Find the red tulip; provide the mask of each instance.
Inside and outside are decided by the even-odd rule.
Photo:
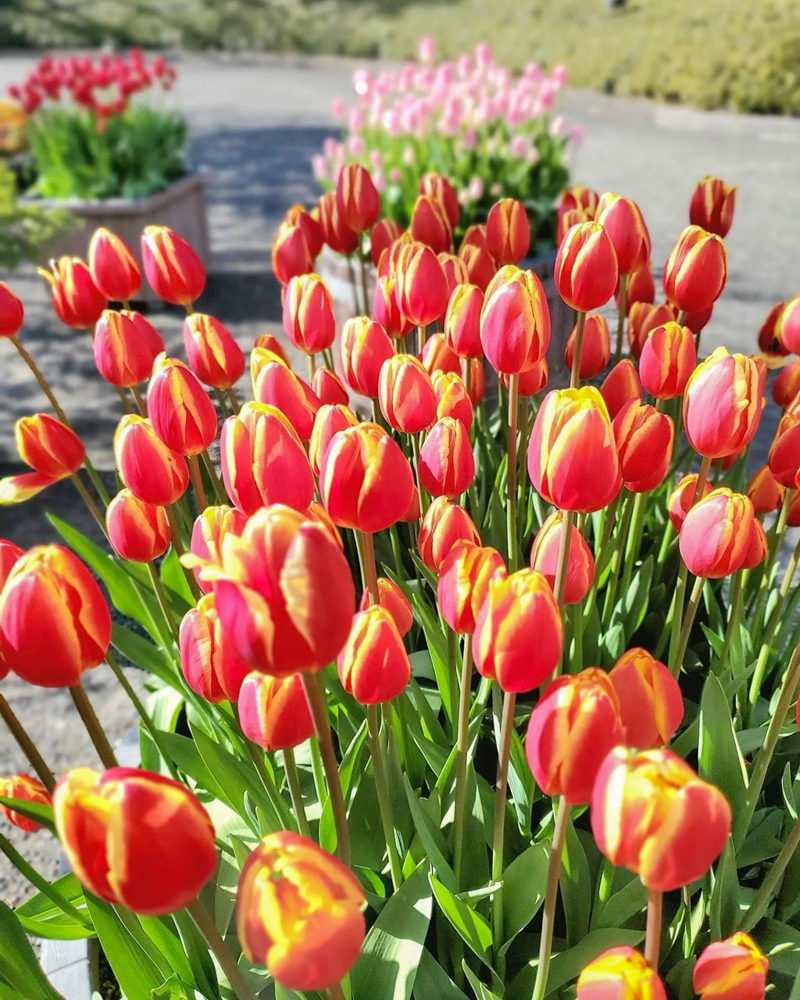
[[[609,372],[600,387],[600,393],[606,405],[612,421],[623,407],[632,400],[642,401],[643,395],[641,383],[634,363],[630,358],[623,358]]]
[[[601,314],[593,313],[585,316],[585,331],[582,347],[579,374],[581,380],[593,379],[603,371],[609,363],[611,350],[609,329],[607,320]],[[577,342],[577,324],[571,332],[566,345],[565,354],[565,364],[570,371],[573,366],[574,354]]]
[[[374,399],[379,396],[379,378],[382,365],[395,354],[395,349],[390,339],[379,324],[364,315],[347,320],[342,330],[340,345],[340,364],[345,379],[352,390]]]
[[[138,264],[129,247],[118,235],[101,226],[94,233],[90,242],[88,252],[88,263],[94,283],[101,294],[111,301],[126,303],[136,298],[141,288],[142,278]]]
[[[378,603],[390,614],[401,636],[405,636],[410,630],[413,624],[413,613],[411,603],[399,586],[390,579],[385,577],[378,577],[377,581],[379,597]],[[369,590],[364,590],[359,610],[364,612],[371,604],[371,596]]]
[[[165,350],[161,335],[139,312],[105,310],[96,324],[93,345],[94,359],[101,376],[111,384],[121,387],[132,387],[149,379],[156,357]]]
[[[362,233],[370,229],[376,222],[380,213],[380,196],[369,172],[362,166],[353,162],[346,163],[339,174],[336,190],[336,204],[338,212],[345,226],[357,233]]]
[[[560,244],[555,265],[555,281],[560,295],[569,306],[577,311],[587,312],[598,309],[605,305],[614,293],[618,278],[618,266],[614,245],[603,227],[594,221],[573,226],[566,234]]]
[[[239,694],[237,707],[241,726],[245,736],[269,753],[297,747],[315,735],[314,724],[300,674],[284,678],[272,677],[253,671],[244,679]]]
[[[21,300],[16,296],[5,282],[0,282],[0,337],[15,337],[21,329],[24,321],[24,309]]]
[[[421,486],[432,496],[447,496],[451,499],[465,493],[475,477],[475,462],[468,431],[463,422],[452,417],[444,417],[436,422],[423,441],[420,451],[419,478]]]
[[[664,266],[664,287],[668,300],[679,309],[686,312],[696,312],[712,306],[723,290],[727,281],[727,258],[724,244],[721,238],[695,225],[691,225],[684,230]]]
[[[673,322],[669,322],[652,330],[648,335],[642,348],[639,367],[639,374],[643,388],[657,399],[671,399],[681,396],[697,363],[696,349],[694,336],[689,328]]]
[[[190,367],[199,380],[212,387],[220,389],[232,387],[242,375],[246,365],[244,353],[226,327],[214,317],[207,314],[195,313],[185,319],[183,327],[183,341]]]
[[[171,538],[169,522],[164,508],[143,502],[128,489],[123,489],[113,498],[106,511],[106,529],[112,548],[123,559],[136,562],[148,563],[164,554],[169,546]]]
[[[734,212],[737,188],[725,184],[722,180],[706,175],[697,185],[693,193],[690,205],[690,223],[724,238],[731,228]]]
[[[141,238],[142,259],[147,280],[154,292],[162,299],[173,304],[187,306],[194,302],[202,293],[206,280],[205,268],[199,256],[186,240],[173,230],[165,226],[147,226]]]
[[[683,697],[678,683],[666,666],[645,650],[637,647],[627,651],[618,659],[609,676],[617,695],[622,722],[625,732],[623,742],[642,750],[646,750],[669,743],[681,723],[684,713]]]
[[[398,354],[385,361],[381,368],[379,378],[378,397],[382,414],[392,428],[405,433],[418,433],[432,425],[436,417],[437,399],[430,376],[418,359],[411,355]]]
[[[757,366],[753,360],[740,354],[729,355],[725,347],[719,347],[696,368],[690,377],[685,389],[683,407],[685,430],[690,443],[701,455],[712,458],[723,457],[741,449],[751,441],[757,430],[761,414],[762,385]]]
[[[531,239],[530,225],[526,209],[523,203],[511,198],[503,198],[490,209],[487,219],[487,242],[488,250],[500,265],[515,264],[528,255]]]
[[[217,436],[217,415],[209,396],[191,370],[179,361],[162,354],[155,361],[148,391],[148,414],[155,432],[167,447],[183,455],[196,455],[207,449]]]
[[[576,527],[572,526],[565,591],[565,604],[579,604],[585,597],[594,581],[595,569],[594,557],[584,537]],[[530,559],[531,568],[542,574],[554,590],[563,526],[563,511],[557,510],[548,516],[535,537]]]
[[[489,362],[497,371],[512,374],[531,368],[545,355],[550,341],[550,315],[542,281],[531,271],[522,271],[509,265],[499,271],[487,290],[481,316],[480,332],[483,349]]]
[[[217,703],[224,700],[237,701],[243,683],[249,672],[249,668],[235,653],[230,642],[225,640],[214,593],[203,595],[195,607],[187,612],[180,624],[180,648],[181,668],[185,679],[190,688],[206,700]]]
[[[107,299],[95,284],[88,266],[77,257],[62,257],[51,263],[51,271],[46,271],[40,268],[39,273],[49,282],[54,309],[58,317],[65,325],[75,328],[93,328],[108,304]]]
[[[150,420],[129,413],[120,420],[114,439],[115,460],[123,483],[142,501],[159,506],[170,506],[185,493],[189,479],[188,467],[182,455],[168,447],[156,433]]]
[[[354,617],[349,637],[337,660],[339,674],[345,690],[361,704],[368,705],[379,704],[394,699],[407,687],[411,674],[411,665],[403,643],[402,637],[391,613],[378,603],[361,611]]]
[[[680,530],[679,544],[681,556],[692,574],[706,578],[719,578],[730,575],[742,567],[748,553],[754,516],[753,504],[748,497],[734,493],[728,488],[713,490],[687,513]]]
[[[305,274],[291,279],[285,289],[283,299],[283,328],[288,338],[295,347],[309,355],[329,348],[335,339],[336,323],[331,295],[325,283],[315,274]]]
[[[439,572],[444,561],[457,544],[464,542],[480,546],[481,542],[478,532],[471,518],[464,508],[443,496],[434,498],[426,511],[420,526],[418,542],[420,556],[427,567],[435,572]]]
[[[605,193],[600,199],[597,209],[595,219],[605,230],[613,246],[617,259],[618,267],[620,275],[628,275],[647,262],[650,258],[651,246],[650,237],[639,206],[631,200],[611,193]]]

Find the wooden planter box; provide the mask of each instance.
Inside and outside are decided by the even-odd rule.
[[[56,256],[67,255],[86,258],[89,242],[95,229],[102,226],[116,233],[131,247],[140,263],[140,237],[145,226],[152,224],[169,226],[186,239],[197,252],[205,264],[209,263],[210,247],[207,214],[206,187],[204,178],[195,173],[180,179],[162,191],[141,199],[108,199],[97,201],[65,201],[45,200],[38,203],[54,207],[66,208],[81,223],[79,227],[60,237],[47,249],[46,259]],[[139,295],[139,301],[152,302],[159,301],[145,280]]]

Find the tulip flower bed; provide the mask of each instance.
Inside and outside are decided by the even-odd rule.
[[[91,329],[98,372],[117,389],[125,409],[114,442],[121,491],[109,498],[65,412],[22,343],[23,304],[0,284],[0,332],[26,359],[53,409],[18,422],[18,451],[33,471],[0,483],[2,500],[15,503],[69,476],[108,538],[108,550],[54,519],[66,545],[0,546],[0,668],[42,688],[67,687],[104,767],[83,760],[56,781],[41,748],[48,725],[28,734],[0,694],[0,713],[28,758],[33,773],[7,777],[0,798],[8,820],[38,836],[57,835],[72,871],[50,885],[0,832],[0,848],[38,892],[15,912],[1,906],[0,996],[56,998],[24,937],[97,938],[127,1000],[277,997],[609,1000],[757,1000],[798,996],[800,947],[797,693],[800,682],[798,546],[785,568],[780,554],[788,526],[800,524],[800,360],[800,299],[775,305],[749,357],[719,348],[700,361],[700,333],[727,281],[725,237],[732,222],[735,192],[711,177],[697,185],[689,220],[663,270],[664,303],[656,305],[647,226],[633,201],[576,187],[563,196],[556,282],[577,320],[567,351],[572,385],[547,391],[549,315],[538,277],[517,267],[529,234],[523,206],[503,199],[476,232],[494,247],[485,291],[406,234],[387,244],[378,263],[386,320],[357,315],[337,334],[328,290],[310,269],[326,235],[375,231],[377,192],[366,170],[344,167],[326,213],[291,210],[292,246],[316,237],[308,273],[285,274],[283,332],[309,360],[310,381],[293,370],[279,339],[264,333],[251,351],[252,401],[237,389],[247,360],[222,321],[196,310],[206,275],[194,250],[174,231],[150,226],[141,238],[145,277],[162,300],[185,309],[185,362],[167,356],[156,328],[127,307],[143,280],[130,250],[110,232],[97,232],[88,261],[61,259],[49,275],[56,315],[70,327]],[[120,768],[81,680],[91,668],[112,669],[140,714],[141,768]],[[765,404],[784,409],[767,464],[749,476],[745,463]],[[117,656],[148,671],[149,697],[137,697]],[[485,366],[499,375],[500,407],[483,398]],[[616,360],[603,307],[618,293]],[[350,407],[350,392],[372,400],[372,420]],[[783,366],[767,403],[767,370]],[[287,232],[280,231],[275,252],[286,263]]]

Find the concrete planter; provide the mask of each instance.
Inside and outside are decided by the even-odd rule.
[[[176,231],[192,245],[204,262],[208,263],[210,251],[205,180],[201,175],[191,174],[175,182],[165,189],[140,200],[108,199],[97,201],[65,201],[45,200],[39,204],[67,209],[80,222],[81,226],[58,238],[47,250],[47,257],[66,255],[86,257],[91,236],[97,227],[106,227],[121,236],[139,258],[140,235],[145,226],[152,224],[168,226]],[[139,296],[139,301],[158,301],[156,297],[145,281]]]

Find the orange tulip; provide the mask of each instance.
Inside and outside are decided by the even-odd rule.
[[[436,422],[426,436],[421,446],[419,470],[420,485],[432,496],[447,496],[451,499],[464,493],[470,487],[475,475],[475,460],[467,428],[462,421],[453,417],[443,417]]]
[[[249,516],[261,507],[281,503],[300,511],[307,509],[314,495],[314,480],[310,463],[299,437],[283,412],[272,406],[251,402],[244,405],[239,414],[228,418],[223,425],[220,441],[220,460],[223,479],[227,493],[236,506]]]
[[[642,347],[639,368],[639,374],[642,387],[657,399],[673,399],[682,394],[697,363],[695,339],[690,329],[675,322],[668,322],[663,325],[655,327],[648,335]]]
[[[225,638],[217,609],[214,593],[203,595],[196,606],[188,611],[181,621],[179,637],[181,668],[185,679],[190,688],[206,700],[217,703],[224,700],[237,701],[244,680],[250,671],[248,667],[235,653]]]
[[[623,740],[623,728],[617,696],[607,673],[597,668],[589,668],[579,673],[560,677],[550,683],[531,714],[525,742],[526,757],[537,784],[549,796],[563,795],[570,806],[589,803],[594,782],[604,757]]]
[[[591,824],[598,847],[613,864],[633,871],[650,890],[672,891],[703,877],[725,846],[731,829],[731,810],[725,797],[716,787],[701,780],[684,760],[664,749],[641,751],[618,747],[608,754],[599,770],[592,795]]]
[[[565,235],[559,247],[555,265],[555,282],[560,295],[569,306],[577,311],[589,312],[605,305],[615,292],[619,273],[614,245],[604,228],[596,222],[587,222],[572,227]]]
[[[336,191],[336,203],[337,209],[345,226],[357,233],[362,233],[370,229],[376,222],[380,213],[380,196],[368,170],[359,164],[351,162],[344,165],[338,176]]]
[[[380,373],[383,363],[396,354],[391,340],[384,330],[378,323],[366,316],[358,316],[348,320],[342,330],[340,344],[340,365],[345,380],[352,390],[374,399],[378,398]]]
[[[257,402],[279,410],[287,419],[301,441],[306,442],[310,438],[320,402],[306,382],[284,365],[277,361],[268,361],[259,371],[254,387],[254,395]]]
[[[389,247],[402,235],[403,231],[399,223],[389,218],[384,218],[376,222],[370,233],[370,254],[373,265],[377,267],[382,253]]]
[[[15,337],[21,329],[24,321],[24,308],[20,299],[16,296],[5,282],[0,282],[0,337]]]
[[[675,321],[676,315],[674,309],[666,303],[656,305],[652,303],[639,301],[632,304],[629,313],[628,339],[633,356],[639,358],[650,332],[658,327]]]
[[[573,525],[571,530],[568,565],[565,589],[565,603],[570,604],[580,603],[586,596],[594,581],[595,571],[594,557],[585,539],[578,529]],[[542,574],[554,590],[563,526],[563,511],[557,510],[549,515],[540,528],[534,540],[530,561],[531,568]]]
[[[395,292],[396,302],[400,311],[416,326],[426,326],[442,317],[447,307],[449,292],[446,276],[438,259],[431,248],[419,242],[411,242],[403,246],[398,259]]]
[[[449,416],[462,422],[468,432],[472,425],[474,417],[473,406],[460,375],[438,370],[433,373],[433,386],[437,396],[437,421]]]
[[[586,316],[585,321],[585,332],[582,347],[579,374],[581,380],[593,379],[605,369],[610,359],[610,337],[608,323],[605,317],[600,314],[593,313]],[[567,341],[565,352],[565,363],[568,369],[572,369],[577,339],[577,324],[573,329]]]
[[[696,496],[698,479],[698,474],[690,474],[682,478],[670,495],[668,503],[668,511],[671,522],[676,531],[680,531],[687,514],[695,502],[707,496],[713,489],[707,481],[703,484],[702,496]]]
[[[379,597],[378,604],[390,614],[401,636],[405,636],[410,630],[413,624],[413,613],[411,603],[399,586],[390,579],[385,577],[378,577],[377,581]],[[371,604],[371,596],[369,590],[364,590],[359,610],[364,612]]]
[[[433,198],[442,204],[446,212],[451,228],[455,229],[460,219],[461,211],[456,192],[447,176],[434,173],[429,173],[421,177],[419,193]]]
[[[627,651],[618,660],[608,676],[617,694],[622,722],[625,732],[622,742],[642,750],[646,750],[669,743],[681,723],[684,713],[684,704],[679,684],[665,665],[644,649],[637,647]]]
[[[371,606],[355,615],[347,642],[339,654],[337,662],[339,674],[345,690],[362,705],[373,705],[392,700],[404,691],[410,679],[411,667],[400,632],[390,611],[378,604]]]
[[[420,556],[427,567],[438,573],[444,561],[457,544],[464,542],[480,546],[481,541],[477,530],[467,511],[461,506],[445,497],[441,496],[433,499],[426,511],[420,526],[418,541]]]
[[[621,473],[627,487],[634,492],[644,492],[659,485],[667,473],[671,461],[674,441],[674,425],[671,417],[656,410],[652,405],[631,401],[622,408],[614,419],[612,424],[619,457]]]
[[[484,300],[484,294],[476,285],[466,284],[457,285],[450,296],[444,321],[444,332],[451,350],[461,358],[469,358],[480,357],[483,352],[480,336],[480,318]]]
[[[94,359],[99,372],[106,381],[119,387],[131,387],[149,379],[156,357],[165,350],[164,343],[158,331],[139,312],[105,310],[96,324],[93,345]]]
[[[704,1000],[764,1000],[770,961],[750,936],[745,931],[738,931],[725,940],[710,942],[699,956],[693,972],[693,990]]]
[[[635,366],[631,358],[623,358],[609,372],[600,387],[600,393],[605,403],[612,421],[627,403],[633,400],[642,401],[643,395],[642,386]]]
[[[153,291],[162,299],[172,304],[188,306],[202,294],[206,280],[205,268],[199,256],[186,240],[173,230],[165,226],[151,226],[145,228],[141,241],[142,258],[146,277]]]
[[[141,288],[142,278],[139,266],[129,247],[119,236],[105,228],[101,227],[94,232],[88,248],[88,263],[94,283],[101,294],[111,301],[126,303],[136,298]]]
[[[629,947],[623,946],[605,951],[584,968],[578,979],[576,1000],[667,1000],[667,995],[662,981],[655,970],[651,968],[640,953]]]
[[[204,580],[201,575],[201,569],[206,565],[221,566],[221,550],[224,539],[228,534],[241,535],[248,519],[241,510],[224,505],[207,507],[195,520],[190,542],[190,552],[195,558],[193,562],[193,572],[201,590],[206,593],[213,589],[213,582]]]
[[[531,271],[522,271],[512,265],[507,265],[499,271],[487,289],[480,322],[481,343],[489,363],[499,372],[514,374],[531,368],[545,355],[550,341],[550,314],[542,281]]]
[[[206,391],[191,370],[180,361],[161,354],[155,361],[148,391],[148,416],[157,435],[168,447],[182,455],[196,455],[207,449],[217,436],[217,414]]]
[[[302,836],[288,831],[280,831],[266,836],[248,858],[242,870],[237,896],[237,931],[243,949],[251,963],[265,965],[275,980],[285,987],[303,992],[321,990],[336,985],[349,972],[359,954],[367,930],[362,910],[366,908],[366,899],[357,878],[339,860]]]
[[[523,569],[506,577],[496,576],[491,581],[477,620],[472,642],[475,664],[481,675],[495,681],[506,692],[527,692],[538,686],[552,674],[561,659],[563,638],[563,627],[557,603],[549,584],[543,575],[531,569]]]
[[[322,366],[315,369],[312,379],[311,390],[321,404],[348,406],[349,401],[349,395],[346,387],[336,372],[329,368]]]
[[[437,591],[439,608],[443,618],[454,631],[463,634],[474,634],[480,609],[487,594],[491,580],[496,577],[505,578],[507,572],[503,558],[497,550],[470,543],[456,543],[441,563]]]
[[[185,319],[183,327],[183,341],[190,367],[199,380],[214,388],[229,388],[235,384],[243,374],[246,365],[244,353],[226,327],[214,317],[207,314],[195,313]]]
[[[359,421],[355,413],[346,406],[326,404],[320,407],[317,413],[309,442],[308,451],[309,458],[314,474],[318,476],[323,456],[334,435],[343,430],[357,425]]]
[[[414,480],[411,468],[400,447],[385,430],[376,424],[367,422],[339,432],[333,438],[321,458],[319,484],[323,503],[336,525],[366,532],[380,531],[402,519],[413,501]]]
[[[705,578],[719,578],[730,575],[742,567],[748,552],[754,515],[753,505],[749,498],[724,487],[713,491],[695,505],[686,516],[680,531],[679,547],[681,556],[692,574]]]
[[[453,244],[453,232],[445,207],[435,198],[425,195],[419,195],[412,209],[409,231],[414,240],[427,246],[436,254],[452,252]]]
[[[336,192],[327,192],[320,197],[317,208],[318,220],[325,242],[334,252],[349,255],[353,254],[359,243],[359,234],[345,224],[342,214],[338,209]]]
[[[136,562],[146,563],[151,562],[165,553],[171,541],[170,529],[165,508],[146,503],[137,498],[129,489],[123,489],[113,498],[106,511],[106,529],[112,548],[123,559]]]
[[[287,337],[295,347],[307,354],[314,354],[330,347],[335,339],[336,323],[331,294],[325,282],[315,274],[305,274],[291,279],[285,289],[283,299],[283,327]]]
[[[488,250],[500,265],[515,264],[528,255],[531,239],[531,229],[526,209],[523,203],[511,198],[503,198],[490,209],[487,219],[487,242]]]
[[[8,778],[0,778],[0,796],[22,800],[36,804],[51,805],[51,796],[42,782],[37,778],[27,774],[15,774]],[[42,828],[40,824],[5,805],[0,805],[0,808],[10,823],[26,833],[32,833]]]
[[[111,618],[106,600],[88,569],[71,551],[59,545],[44,545],[31,548],[15,562],[0,596],[0,656],[6,667],[31,684],[43,687],[64,687],[79,684],[81,674],[103,662],[111,640]]]
[[[696,185],[690,204],[690,221],[692,225],[698,226],[711,233],[724,237],[728,234],[732,224],[735,206],[737,188],[726,184],[720,179],[707,175]]]
[[[242,683],[237,706],[240,723],[245,736],[269,753],[294,748],[310,739],[315,733],[314,724],[300,674],[284,678],[271,677],[255,671],[247,675]]]
[[[55,261],[51,261],[51,271],[39,268],[39,273],[48,281],[54,309],[58,317],[65,325],[75,328],[93,328],[108,304],[107,299],[95,284],[88,266],[78,257],[62,257]]]
[[[382,414],[392,428],[405,433],[417,433],[429,427],[436,419],[437,398],[430,376],[418,359],[412,355],[398,354],[388,359],[380,369],[378,397]]]
[[[279,282],[285,286],[293,278],[309,273],[313,270],[315,257],[306,231],[299,225],[284,221],[278,226],[273,241],[271,253],[272,270]]]
[[[650,260],[651,243],[648,230],[639,207],[634,201],[612,193],[605,193],[601,197],[596,210],[595,221],[604,228],[613,246],[617,259],[619,274],[628,275]]]
[[[719,347],[694,370],[687,383],[684,394],[683,411],[686,434],[693,448],[705,457],[720,458],[738,451],[750,442],[755,435],[760,420],[763,389],[757,366],[753,360],[740,354],[730,355],[724,347]]]
[[[779,510],[783,504],[785,493],[785,487],[777,481],[768,465],[764,465],[753,475],[747,488],[747,495],[753,503],[755,514],[764,514]]]
[[[140,500],[159,506],[170,506],[185,493],[189,479],[188,467],[183,456],[166,445],[156,433],[150,420],[134,414],[127,414],[119,423],[114,439],[114,450],[116,463],[123,482]]]
[[[202,804],[186,786],[166,776],[132,768],[115,768],[100,774],[88,768],[77,768],[67,772],[54,789],[53,801],[56,830],[69,862],[79,882],[94,895],[139,914],[156,917],[177,911],[194,901],[218,867],[214,828]]]
[[[590,512],[607,506],[620,490],[621,473],[611,420],[600,393],[591,386],[578,389],[552,390],[545,398],[537,414],[530,440],[528,455],[528,472],[535,488],[549,502],[563,510]]]
[[[667,298],[678,309],[688,312],[697,312],[712,306],[723,290],[727,281],[727,258],[724,244],[721,238],[695,225],[691,225],[683,231],[664,267],[663,283]]]

